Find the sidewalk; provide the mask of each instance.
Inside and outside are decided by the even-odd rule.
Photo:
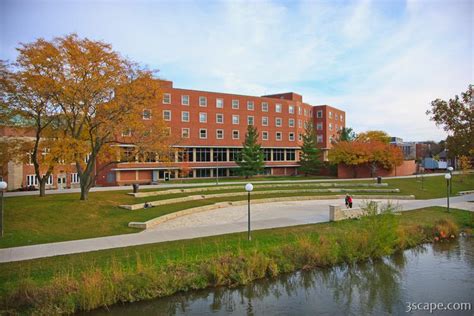
[[[247,231],[247,220],[242,220],[230,223],[218,223],[208,226],[183,227],[179,228],[163,229],[158,228],[138,233],[79,240],[0,249],[0,262],[7,262],[27,260],[38,258],[78,253],[162,242],[219,235]],[[334,204],[335,200],[314,201],[314,206],[309,203],[299,210],[295,209],[303,202],[298,201],[291,203],[283,202],[262,204],[273,216],[262,217],[262,213],[252,221],[252,230],[291,226],[324,222],[328,222],[328,204]],[[400,201],[404,211],[433,206],[446,206],[446,198],[423,200]],[[450,198],[451,207],[466,206],[470,211],[474,211],[474,198],[474,194]],[[286,211],[290,208],[296,212],[284,212],[278,211],[278,207],[282,209],[281,203]],[[219,212],[224,213],[226,209],[222,208]],[[240,207],[246,210],[246,205]]]
[[[234,182],[230,181],[228,182],[222,179],[221,178],[219,184],[216,184],[216,179],[209,179],[209,182],[199,183],[174,183],[172,182],[162,183],[155,185],[141,185],[140,189],[155,189],[174,188],[196,186],[209,186],[214,185],[218,186],[233,185],[244,185],[253,180]],[[292,183],[296,182],[305,183],[329,182],[362,181],[371,180],[375,181],[375,178],[326,179],[310,179],[306,180],[301,178],[302,179],[288,180],[277,180],[253,181],[254,184],[263,183],[261,184],[270,183]],[[131,185],[126,186],[95,187],[93,187],[89,192],[119,191],[132,191]],[[3,196],[8,197],[26,196],[39,195],[39,191],[17,191],[15,192],[5,192]],[[73,189],[62,189],[46,190],[46,195],[57,194],[80,193],[80,188],[75,188]],[[384,178],[385,179],[390,179],[413,178],[419,177],[419,175],[413,175],[409,176],[400,176]],[[433,173],[435,174],[425,174],[424,177],[443,176],[444,174]],[[455,174],[458,172],[452,172]]]

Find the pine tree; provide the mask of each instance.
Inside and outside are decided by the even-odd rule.
[[[316,136],[314,128],[312,122],[307,122],[305,129],[305,133],[303,136],[303,143],[300,150],[301,150],[300,165],[299,170],[306,176],[309,174],[317,174],[320,169],[322,164],[321,157],[321,152],[316,146]]]
[[[252,176],[262,172],[264,168],[264,158],[263,151],[260,144],[258,144],[258,133],[256,127],[249,125],[247,131],[245,141],[243,144],[243,148],[236,162],[240,168],[240,174],[246,177]]]

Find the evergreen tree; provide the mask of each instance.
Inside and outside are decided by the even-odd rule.
[[[258,133],[256,127],[249,125],[247,131],[245,141],[243,144],[243,148],[236,162],[240,168],[240,173],[246,177],[252,176],[262,172],[264,168],[264,155],[261,146],[258,142]]]
[[[312,122],[307,122],[305,129],[305,133],[303,136],[303,143],[300,149],[301,151],[300,165],[299,170],[306,176],[309,174],[317,174],[320,169],[322,164],[321,157],[321,151],[317,148],[316,143],[316,136],[314,128]]]

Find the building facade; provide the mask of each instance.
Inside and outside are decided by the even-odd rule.
[[[302,96],[293,92],[261,96],[253,96],[175,88],[171,81],[160,80],[162,88],[162,100],[143,112],[143,122],[162,118],[169,127],[171,134],[180,137],[179,152],[166,163],[150,159],[146,162],[136,161],[111,164],[97,176],[96,184],[102,186],[156,183],[166,179],[181,178],[203,178],[226,177],[236,175],[237,166],[234,160],[242,148],[248,124],[256,126],[259,134],[259,141],[264,151],[265,163],[265,175],[297,175],[300,148],[306,124],[312,122],[316,131],[317,146],[323,150],[325,160],[333,140],[337,137],[339,130],[345,127],[346,117],[345,112],[327,105],[313,105],[303,102]],[[35,183],[26,179],[32,174],[22,174],[22,186]],[[69,180],[76,180],[72,172],[66,175],[68,187],[74,184]],[[55,174],[52,179],[53,187],[59,176]],[[122,135],[125,141],[127,135]]]

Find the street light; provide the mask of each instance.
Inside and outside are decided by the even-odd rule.
[[[450,192],[449,187],[450,189],[450,183],[451,175],[448,173],[446,173],[445,176],[445,178],[447,182],[447,210],[449,213],[450,209],[449,201],[450,199]]]
[[[3,221],[4,205],[4,201],[3,192],[7,187],[7,183],[4,181],[0,181],[0,197],[1,201],[0,210],[0,237],[3,237]]]
[[[452,166],[448,167],[447,170],[448,170],[451,177],[452,179],[452,174],[453,170],[454,170]],[[452,193],[452,181],[450,181],[449,191],[451,195]]]
[[[245,185],[245,189],[248,193],[248,239],[250,242],[251,238],[251,234],[250,209],[250,192],[253,191],[253,185],[250,183],[249,183]]]

